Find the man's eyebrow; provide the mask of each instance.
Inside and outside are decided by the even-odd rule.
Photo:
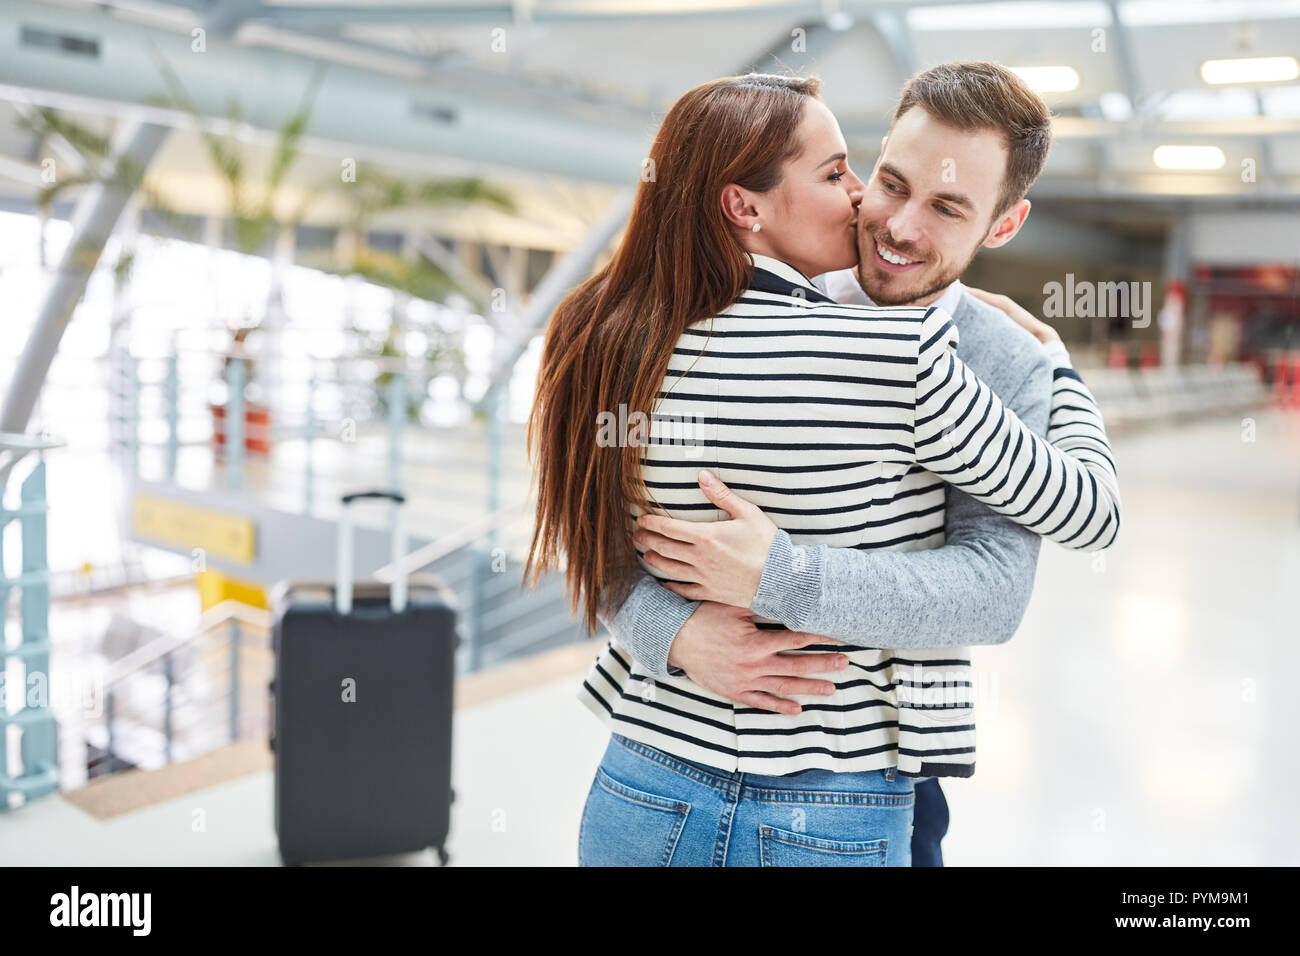
[[[846,159],[846,153],[841,152],[833,155],[824,161],[815,168],[819,169],[825,165]]]
[[[935,198],[942,200],[951,204],[964,207],[973,210],[975,205],[963,194],[946,192],[935,194]]]
[[[949,192],[935,193],[935,198],[967,209],[974,210],[974,203],[964,194]],[[906,177],[894,165],[886,163],[881,165],[880,170],[898,180],[905,185],[909,185]]]
[[[905,185],[909,185],[906,177],[894,165],[887,163],[883,163],[880,168],[882,172],[886,173],[895,178]]]

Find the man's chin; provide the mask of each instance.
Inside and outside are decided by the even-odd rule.
[[[897,277],[860,267],[858,271],[859,283],[872,301],[878,305],[887,306],[905,305],[924,294],[924,286],[910,279],[907,283],[892,281]]]

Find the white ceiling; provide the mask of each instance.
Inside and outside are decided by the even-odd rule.
[[[162,48],[206,116],[219,119],[231,98],[243,105],[250,156],[264,160],[270,133],[298,103],[313,64],[330,64],[308,132],[300,182],[333,175],[342,154],[422,175],[481,173],[503,182],[537,209],[545,191],[568,197],[547,214],[563,223],[545,245],[562,246],[593,217],[614,187],[632,183],[658,118],[677,95],[698,82],[752,67],[816,72],[862,166],[870,163],[905,75],[938,62],[990,58],[1013,66],[1070,65],[1081,77],[1076,91],[1045,95],[1058,117],[1056,145],[1037,192],[1069,198],[1110,195],[1300,197],[1300,83],[1227,90],[1204,85],[1198,69],[1205,58],[1296,54],[1300,49],[1300,3],[1295,0],[1120,0],[1120,27],[1106,2],[886,3],[873,0],[441,0],[434,2],[294,0],[9,0],[0,12],[0,158],[0,190],[23,191],[14,172],[30,161],[31,137],[12,129],[10,101],[44,102],[88,116],[123,118],[148,108],[160,85],[148,49]],[[197,134],[182,129],[171,137],[153,172],[185,204],[200,208],[221,203]],[[1151,162],[1153,146],[1172,141],[1218,144],[1227,157],[1223,175],[1160,173]],[[23,46],[16,38],[20,24],[98,41],[97,60]],[[1261,162],[1261,180],[1246,185],[1234,171],[1243,157]],[[1135,118],[1118,121],[1102,101],[1137,102]],[[203,57],[187,49],[194,28],[207,30]],[[792,49],[795,30],[806,31],[806,50]]]

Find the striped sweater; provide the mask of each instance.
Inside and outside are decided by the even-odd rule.
[[[1047,443],[1023,426],[956,356],[957,330],[947,313],[932,307],[878,308],[835,304],[794,268],[757,254],[751,287],[725,312],[686,329],[672,356],[652,422],[642,469],[648,489],[662,512],[690,520],[726,519],[700,492],[694,474],[706,465],[757,505],[797,544],[918,551],[943,543],[944,480],[1032,530],[1074,549],[1098,549],[1113,543],[1119,524],[1118,485],[1100,415],[1084,384],[1067,364],[1057,370]],[[844,772],[892,767],[913,776],[969,776],[974,763],[973,682],[966,652],[914,649],[901,653],[830,639],[802,650],[846,652],[851,668],[817,675],[837,684],[831,697],[796,696],[804,711],[792,717],[740,706],[682,677],[653,679],[612,639],[597,658],[579,692],[580,699],[614,731],[681,757],[728,770],[781,775],[818,767]]]

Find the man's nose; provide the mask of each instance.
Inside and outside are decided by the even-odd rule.
[[[910,202],[904,204],[891,216],[887,219],[886,224],[891,236],[900,243],[908,243],[920,241],[921,237],[919,210]]]
[[[855,207],[859,205],[865,196],[865,185],[862,180],[850,171],[851,181],[848,188],[848,193],[852,203]]]

